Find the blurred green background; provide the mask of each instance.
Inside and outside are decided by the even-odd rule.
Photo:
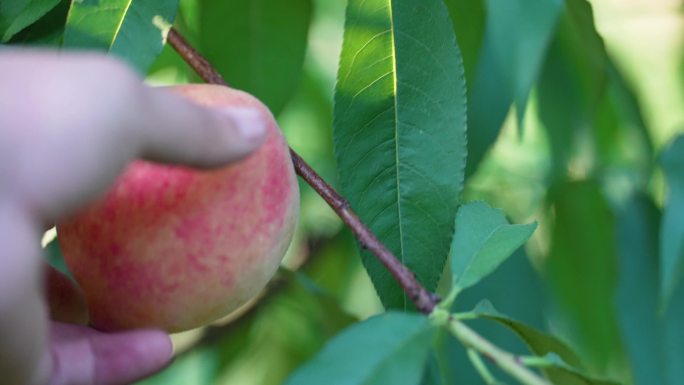
[[[590,33],[591,22],[578,30],[564,10],[549,44],[519,127],[515,107],[511,107],[496,142],[467,180],[465,201],[482,199],[504,210],[516,224],[538,220],[541,226],[527,246],[490,278],[459,300],[459,308],[467,309],[486,296],[507,314],[562,336],[580,352],[591,372],[630,383],[643,374],[631,364],[632,330],[624,330],[629,314],[622,306],[652,290],[643,275],[625,284],[629,272],[618,262],[630,248],[628,242],[637,242],[633,247],[648,247],[649,224],[641,213],[655,211],[665,200],[665,178],[655,165],[661,150],[679,133],[684,132],[684,5],[674,0],[592,0],[596,28],[606,45]],[[282,269],[261,300],[235,321],[175,336],[178,353],[174,364],[159,375],[138,384],[278,384],[344,326],[382,311],[377,295],[361,265],[353,239],[333,213],[309,187],[302,183],[302,213],[298,233]],[[311,21],[302,72],[288,74],[290,93],[285,103],[275,102],[276,116],[292,147],[335,187],[336,175],[332,146],[332,98],[343,31],[345,2],[341,0],[315,0],[309,10]],[[469,88],[474,81],[472,74],[484,36],[487,8],[486,2],[452,1],[447,1],[454,18],[465,61]],[[201,10],[218,6],[210,1],[182,1],[176,24],[200,50],[215,50],[233,45],[229,32],[203,37]],[[148,81],[154,85],[199,81],[168,46],[149,72]],[[456,346],[444,344],[453,358],[454,384],[480,384]],[[515,350],[522,347],[507,332],[489,325],[476,326],[494,341]],[[208,58],[214,63],[238,59],[240,51]],[[258,93],[258,84],[237,84]],[[630,231],[644,235],[643,242],[635,241]],[[635,221],[637,229],[624,228]],[[270,65],[280,66],[276,56]],[[449,288],[445,281],[441,293]]]

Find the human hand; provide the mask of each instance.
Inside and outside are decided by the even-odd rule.
[[[111,58],[89,54],[63,54],[52,52],[5,50],[0,52],[0,220],[0,361],[0,377],[4,383],[22,385],[102,385],[125,384],[152,373],[168,363],[171,357],[171,345],[168,336],[160,331],[146,330],[107,334],[82,326],[49,322],[44,292],[45,268],[41,259],[40,238],[44,226],[70,213],[102,194],[130,160],[137,158],[200,167],[220,166],[246,156],[264,141],[265,128],[258,118],[258,111],[247,108],[212,110],[198,106],[162,90],[146,87],[127,67]]]

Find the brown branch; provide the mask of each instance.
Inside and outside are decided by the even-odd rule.
[[[351,208],[347,201],[319,176],[294,150],[290,149],[294,166],[297,174],[309,184],[330,206],[351,230],[357,238],[362,247],[370,251],[387,268],[415,305],[418,310],[429,315],[440,300],[435,294],[431,293],[420,284],[413,273],[388,249],[360,219]],[[228,85],[222,77],[180,34],[175,28],[171,28],[168,35],[168,42],[179,54],[207,83]]]
[[[212,67],[210,63],[195,50],[190,44],[175,28],[171,28],[167,37],[167,41],[192,68],[204,80],[208,83],[213,84],[227,85],[227,84],[221,75]]]

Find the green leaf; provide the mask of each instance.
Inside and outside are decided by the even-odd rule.
[[[468,164],[468,176],[473,173],[489,148],[495,141],[512,103],[515,102],[519,121],[522,120],[529,92],[535,82],[564,3],[560,0],[487,0],[487,26],[473,82],[470,87],[469,93],[468,116],[471,127],[468,146],[469,155]]]
[[[60,272],[71,279],[71,280],[75,281],[73,276],[69,270],[64,260],[57,238],[56,238],[46,245],[43,250],[44,257],[47,263]]]
[[[568,0],[541,72],[538,88],[539,116],[547,133],[551,147],[552,165],[552,183],[564,180],[571,162],[590,169],[584,173],[601,173],[606,180],[612,197],[623,201],[627,199],[631,190],[622,183],[616,188],[615,180],[622,182],[628,177],[629,186],[645,186],[650,177],[652,151],[649,137],[636,98],[608,55],[602,38],[596,29],[591,4],[585,0]]]
[[[67,48],[91,49],[109,52],[125,60],[134,66],[141,74],[145,74],[148,68],[160,53],[166,41],[166,35],[174,20],[179,0],[161,0],[157,1],[133,0],[113,0],[105,2],[98,0],[81,0],[72,2],[67,21],[63,44]]]
[[[684,252],[682,245],[682,238],[684,234],[684,185],[684,157],[683,153],[684,143],[684,136],[679,136],[665,149],[661,157],[660,162],[665,172],[668,185],[668,193],[661,223],[660,242],[660,251],[661,305],[665,300],[667,305],[664,310],[663,331],[664,336],[663,340],[666,362],[666,380],[668,385],[684,385],[684,366],[680,365],[684,357],[684,304],[684,285],[681,281],[682,257]]]
[[[311,0],[200,0],[199,43],[206,57],[219,71],[231,86],[250,92],[263,101],[275,114],[279,113],[294,93],[302,72],[312,8]]]
[[[460,342],[451,334],[447,328],[438,328],[435,334],[432,344],[432,348],[428,356],[420,383],[422,385],[453,385],[463,383],[463,380],[467,380],[467,375],[464,369],[473,369],[470,364],[460,365],[460,355],[465,355],[465,350]]]
[[[421,315],[389,312],[348,328],[334,339],[315,357],[305,365],[297,370],[284,384],[289,385],[325,384],[332,385],[370,385],[374,384],[413,385],[418,383],[423,372],[423,367],[432,343],[436,329],[427,318]]]
[[[522,339],[533,354],[541,356],[550,353],[555,353],[565,361],[574,366],[580,366],[580,359],[564,342],[559,339],[498,312],[488,300],[483,300],[470,312],[478,317],[495,321],[505,326],[510,329]]]
[[[540,274],[534,269],[525,253],[525,249],[519,249],[486,279],[458,295],[458,300],[451,306],[451,312],[469,312],[479,304],[484,297],[497,304],[498,310],[521,323],[540,330],[548,323],[545,318],[547,288],[541,280]],[[445,371],[447,382],[426,382],[422,385],[466,385],[483,384],[480,376],[472,366],[461,344],[452,337],[444,340],[442,346],[433,347],[437,354],[443,354],[446,364],[441,367]],[[529,350],[523,341],[515,332],[499,323],[486,319],[475,319],[468,322],[476,331],[503,349],[518,354],[526,354]],[[493,374],[504,379],[505,375],[492,366]]]
[[[51,10],[56,7],[60,0],[12,0],[0,2],[0,42],[4,43],[10,40],[16,34],[25,28],[34,23]]]
[[[476,284],[491,273],[529,239],[536,228],[536,223],[524,225],[510,225],[501,210],[492,208],[483,202],[474,202],[465,205],[460,208],[457,215],[455,225],[455,232],[452,242],[450,254],[454,288],[460,291]]]
[[[334,142],[342,192],[362,219],[429,290],[434,290],[441,276],[452,235],[455,215],[463,185],[466,150],[466,104],[462,61],[447,11],[441,0],[408,1],[382,0],[351,0],[348,5],[344,38],[335,96],[334,117]],[[410,302],[383,266],[365,251],[362,255],[366,267],[385,306],[392,308],[408,308]]]
[[[557,338],[511,318],[496,311],[489,301],[484,300],[471,312],[478,317],[495,321],[505,326],[514,332],[522,339],[533,354],[544,357],[536,357],[534,361],[542,360],[540,367],[545,375],[555,384],[572,385],[602,385],[615,384],[614,382],[590,378],[578,369],[581,363],[579,357],[564,342]]]
[[[620,211],[618,222],[619,277],[617,293],[617,303],[621,334],[629,361],[635,385],[668,384],[665,380],[662,322],[658,315],[658,240],[660,213],[647,196],[635,196]],[[684,348],[681,344],[679,350]]]
[[[546,262],[549,281],[568,320],[573,338],[578,344],[580,353],[601,368],[618,354],[619,340],[614,303],[616,280],[616,242],[614,217],[597,183],[593,181],[576,181],[559,185],[551,196],[555,222],[551,236],[551,250]]]
[[[662,229],[660,237],[661,262],[660,267],[661,289],[661,300],[666,306],[676,286],[681,285],[681,278],[684,271],[684,135],[680,135],[664,150],[661,159],[661,164],[666,176],[668,187],[668,193],[662,221]]]
[[[207,327],[201,339],[190,349],[176,354],[173,364],[155,376],[141,382],[136,385],[234,384],[246,385],[281,384],[293,370],[315,355],[333,336],[357,320],[345,312],[336,300],[318,288],[300,274],[281,269],[274,278],[274,283],[262,299],[237,320],[225,325]],[[268,365],[268,370],[254,370],[264,367]]]
[[[619,383],[609,380],[593,378],[575,367],[569,365],[560,357],[552,352],[542,357],[534,357],[532,360],[536,366],[541,367],[547,373],[552,373],[548,376],[553,382],[554,384],[573,385],[619,385]]]
[[[10,40],[8,44],[19,45],[44,46],[60,47],[61,46],[67,15],[70,5],[70,0],[61,0],[56,7],[55,7],[34,23],[13,36]]]
[[[479,55],[485,33],[486,23],[486,11],[485,0],[445,0],[445,3],[448,8],[458,43],[463,57],[463,61],[466,77],[466,84],[472,85]]]
[[[671,297],[670,304],[664,314],[662,326],[663,342],[665,361],[665,383],[669,385],[684,385],[684,365],[681,364],[684,362],[684,328],[681,326],[684,325],[684,285],[679,284],[676,288]]]

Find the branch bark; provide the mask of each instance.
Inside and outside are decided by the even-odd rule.
[[[294,150],[290,149],[295,170],[329,205],[352,231],[355,235],[362,247],[370,251],[390,272],[421,313],[430,314],[440,300],[435,294],[431,293],[420,284],[413,273],[388,249],[360,219],[351,208],[348,202],[317,174]],[[167,41],[179,54],[207,83],[223,85],[229,85],[222,77],[201,54],[200,55],[174,27],[168,33]]]

